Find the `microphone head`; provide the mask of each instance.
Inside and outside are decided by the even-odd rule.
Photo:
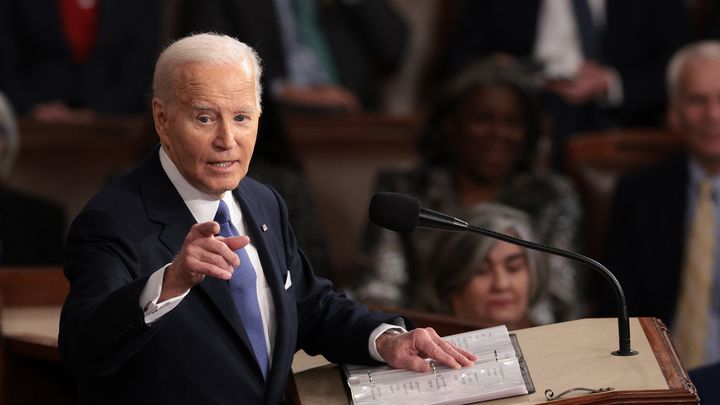
[[[377,192],[372,198],[369,208],[369,217],[372,222],[381,227],[398,232],[408,233],[413,231],[416,227],[420,211],[420,203],[418,199],[404,194],[387,192]]]

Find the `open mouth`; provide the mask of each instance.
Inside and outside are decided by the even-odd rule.
[[[220,162],[210,162],[210,165],[214,167],[224,169],[224,168],[228,168],[235,164],[237,162],[235,161],[224,161]]]

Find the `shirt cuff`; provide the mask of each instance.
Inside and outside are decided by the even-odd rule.
[[[397,325],[383,323],[374,330],[371,334],[369,340],[368,347],[370,355],[374,360],[381,362],[386,362],[379,353],[376,346],[376,341],[378,337],[386,331],[390,329],[397,329],[403,332],[407,331],[406,329]]]
[[[139,305],[143,309],[145,324],[150,325],[175,308],[188,293],[189,289],[182,295],[166,300],[159,304],[157,302],[160,297],[162,290],[162,285],[165,269],[170,265],[168,264],[163,267],[152,274],[149,278],[140,296]]]
[[[606,103],[608,107],[618,107],[622,104],[624,96],[623,92],[622,81],[621,77],[616,69],[610,68],[610,77],[608,81],[608,85],[605,103]]]

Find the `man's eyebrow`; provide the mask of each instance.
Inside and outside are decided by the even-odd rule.
[[[256,109],[255,107],[251,105],[246,105],[248,106],[243,106],[239,108],[236,112],[239,113],[243,113],[247,114],[256,111]]]
[[[215,110],[215,108],[209,104],[200,102],[194,102],[196,103],[192,103],[191,106],[194,110]]]

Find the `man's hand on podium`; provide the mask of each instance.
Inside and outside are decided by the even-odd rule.
[[[421,372],[428,372],[433,368],[428,360],[433,360],[439,363],[452,368],[468,367],[473,365],[477,356],[444,340],[431,328],[420,328],[402,333],[384,333],[377,338],[376,345],[378,352],[388,365],[394,368],[401,368]]]

